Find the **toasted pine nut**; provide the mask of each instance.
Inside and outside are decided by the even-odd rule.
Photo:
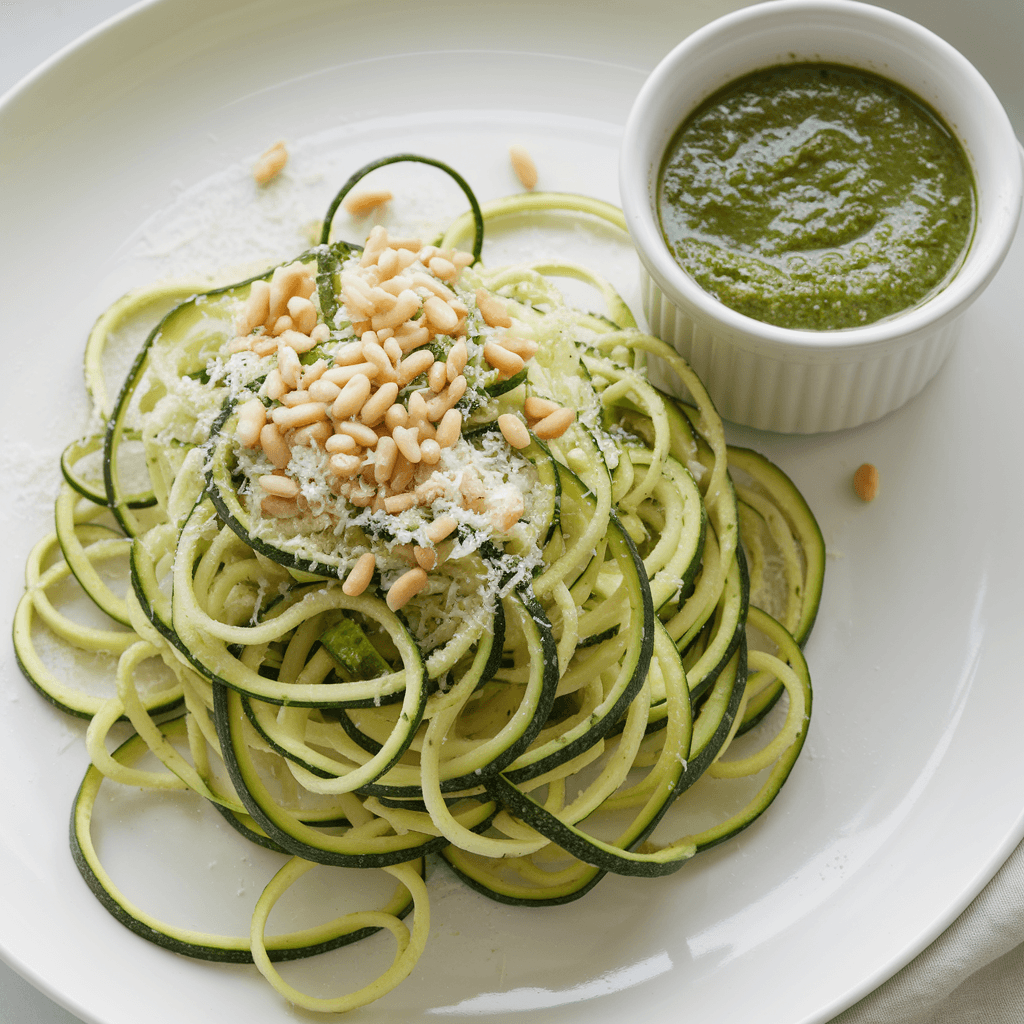
[[[419,429],[415,426],[410,428],[398,426],[394,428],[392,435],[401,454],[412,464],[418,464],[421,460],[421,453],[418,439]]]
[[[446,302],[434,294],[423,302],[424,316],[439,334],[446,334],[454,330],[458,324],[459,319],[457,315]]]
[[[449,351],[446,362],[446,378],[449,382],[453,381],[455,377],[463,373],[468,360],[468,352],[466,344],[463,339],[458,339]]]
[[[286,346],[281,346],[278,352],[278,364],[277,368],[283,381],[291,388],[296,388],[302,371],[302,365],[295,350]]]
[[[401,347],[397,340],[392,336],[385,340],[382,347],[391,362],[393,366],[397,367],[401,360],[403,355]]]
[[[373,574],[376,568],[376,560],[373,552],[366,552],[357,559],[342,585],[343,592],[349,596],[358,596],[366,590],[372,580]]]
[[[484,346],[483,353],[485,361],[498,370],[500,375],[506,378],[512,377],[523,368],[524,362],[522,358],[494,341],[487,341]]]
[[[347,283],[343,285],[341,295],[342,301],[352,320],[366,318],[372,316],[375,307],[371,299],[352,285]]]
[[[321,380],[329,381],[343,387],[352,379],[360,374],[371,380],[375,379],[379,371],[375,364],[364,361],[359,363],[343,366],[337,366],[330,368],[322,375]]]
[[[451,409],[463,396],[467,387],[466,377],[460,375],[443,391],[427,403],[427,417],[432,422],[437,422],[441,420],[445,413]]]
[[[362,466],[362,461],[359,456],[350,454],[339,453],[331,455],[328,461],[329,470],[335,475],[345,477],[351,477],[357,474],[360,470]]]
[[[525,424],[516,416],[512,414],[504,414],[499,416],[497,421],[502,434],[510,446],[518,450],[525,448],[530,444],[531,439]]]
[[[263,490],[270,494],[286,498],[294,498],[299,494],[300,488],[296,481],[283,475],[269,474],[258,477],[258,483]]]
[[[390,514],[394,515],[414,507],[417,503],[416,495],[412,492],[407,491],[402,493],[396,494],[389,496],[384,499],[384,508]]]
[[[371,321],[374,330],[385,328],[395,329],[407,321],[420,309],[421,299],[412,289],[406,289],[399,294],[395,303],[389,312],[385,312],[372,316]]]
[[[533,432],[538,438],[549,439],[561,436],[575,420],[576,415],[574,410],[563,407],[545,417],[533,425]]]
[[[287,302],[286,307],[292,319],[296,330],[307,336],[317,324],[317,311],[315,306],[308,298],[304,298],[298,295],[293,295]]]
[[[429,465],[435,465],[440,461],[441,453],[441,448],[436,439],[425,438],[420,444],[421,459],[424,464]]]
[[[239,409],[236,431],[236,437],[241,445],[247,448],[254,448],[259,440],[260,432],[266,423],[266,410],[261,400],[255,397],[246,401]]]
[[[433,363],[429,368],[427,376],[429,386],[432,391],[439,394],[446,386],[448,382],[446,368],[446,364],[438,361]]]
[[[409,396],[407,403],[408,412],[410,421],[415,424],[427,421],[427,404],[422,392],[416,391]]]
[[[278,141],[258,158],[252,170],[253,177],[258,184],[265,185],[278,175],[283,170],[288,158],[288,154],[284,141]]]
[[[276,338],[288,331],[294,330],[295,325],[290,315],[286,313],[278,317],[273,323],[269,329],[269,333]]]
[[[251,283],[249,294],[241,311],[235,321],[235,330],[238,335],[248,335],[257,327],[265,324],[269,313],[270,291],[269,281],[258,280]]]
[[[366,267],[375,264],[379,255],[388,244],[387,230],[380,225],[376,225],[371,231],[366,241],[360,262],[361,266]]]
[[[397,426],[407,426],[409,419],[408,413],[404,406],[396,403],[386,411],[384,421],[385,427],[392,432]]]
[[[317,323],[309,333],[315,343],[322,344],[330,339],[330,327],[325,323]]]
[[[308,392],[301,390],[292,391],[282,395],[280,400],[282,404],[289,408],[309,402],[311,400]]]
[[[525,189],[531,190],[536,186],[538,178],[536,166],[530,154],[523,146],[516,144],[509,147],[509,154],[513,170]]]
[[[360,420],[369,426],[375,426],[383,420],[387,410],[395,403],[399,389],[397,383],[389,382],[381,385],[377,391],[363,405],[359,414]]]
[[[525,361],[531,358],[537,351],[539,346],[532,340],[506,335],[501,340],[502,346],[512,352],[519,356]]]
[[[445,412],[438,425],[436,432],[436,440],[441,448],[453,447],[461,434],[462,414],[458,409],[450,409]]]
[[[409,321],[396,330],[394,337],[402,349],[403,353],[407,353],[429,342],[431,337],[429,329],[424,325]]]
[[[413,288],[423,288],[442,300],[446,303],[455,298],[455,293],[444,284],[431,275],[421,272],[417,272],[412,275],[411,280]]]
[[[279,400],[289,389],[288,385],[284,382],[279,369],[275,367],[269,371],[265,380],[264,387],[265,392],[268,397],[273,400]]]
[[[393,195],[390,191],[382,189],[364,189],[362,190],[354,190],[347,195],[342,204],[347,212],[354,216],[363,215],[393,199]]]
[[[328,421],[322,420],[295,430],[291,438],[292,447],[301,446],[310,446],[315,445],[321,448],[325,446],[327,439],[333,435],[333,427]]]
[[[427,265],[432,274],[444,281],[449,281],[454,280],[458,272],[456,267],[453,262],[441,256],[436,256],[431,259]]]
[[[303,372],[299,382],[299,389],[307,389],[313,383],[319,380],[328,367],[326,360],[322,359],[318,359],[312,364],[304,366]]]
[[[524,402],[524,412],[528,420],[541,420],[562,407],[553,401],[537,396],[528,396]]]
[[[508,327],[512,326],[512,320],[508,315],[503,301],[490,293],[485,288],[478,288],[475,295],[477,306],[486,324],[492,327]]]
[[[367,448],[374,448],[379,440],[376,431],[362,423],[347,420],[336,425],[337,433],[350,435],[360,445]]]
[[[413,554],[417,564],[421,568],[425,571],[429,571],[436,567],[438,559],[437,553],[433,549],[423,547],[416,545],[413,549]]]
[[[283,469],[287,467],[291,456],[290,449],[285,441],[277,424],[269,421],[262,429],[260,433],[260,444],[264,452],[276,469]]]
[[[377,286],[371,288],[369,297],[374,304],[374,314],[382,314],[394,309],[397,302],[397,296],[388,291]]]
[[[394,277],[400,268],[398,251],[389,245],[382,252],[378,258],[377,265],[381,274],[382,282]]]
[[[415,466],[399,452],[394,472],[390,481],[389,485],[393,493],[401,493],[406,491],[412,483],[415,472]]]
[[[364,361],[362,350],[362,345],[360,341],[353,341],[345,345],[336,352],[334,358],[334,366],[350,366]]]
[[[263,357],[270,355],[277,351],[279,346],[276,338],[268,334],[252,336],[251,347],[252,351],[258,356]]]
[[[369,378],[363,374],[355,374],[345,385],[335,399],[331,407],[331,417],[335,420],[346,420],[356,415],[370,396],[372,388]]]
[[[422,568],[418,567],[407,571],[393,583],[387,594],[386,600],[389,608],[393,611],[397,611],[402,607],[413,597],[426,587],[428,580],[427,574]]]
[[[422,373],[430,369],[434,363],[434,358],[430,350],[420,349],[412,353],[398,364],[397,370],[398,376],[398,382],[403,388]]]
[[[376,368],[378,378],[382,380],[395,379],[397,378],[390,360],[380,345],[363,342],[363,350],[366,361],[373,364]]]
[[[389,245],[398,250],[405,250],[410,251],[415,259],[416,255],[423,246],[422,240],[413,238],[400,238],[398,239],[389,239]]]
[[[877,495],[879,487],[879,474],[877,469],[873,464],[864,463],[856,471],[853,478],[853,484],[855,492],[860,499],[866,502],[873,501]]]
[[[273,420],[281,430],[295,429],[328,417],[326,406],[318,402],[307,402],[297,406],[289,407],[282,406],[273,410],[272,415]]]
[[[374,479],[377,484],[385,484],[390,480],[395,469],[398,453],[398,448],[393,438],[389,436],[382,436],[378,442],[376,450],[376,457],[374,465]]]
[[[353,454],[358,450],[359,446],[354,437],[348,434],[339,434],[335,433],[325,443],[324,447],[330,453]]]
[[[452,254],[451,260],[460,272],[464,268],[473,264],[474,260],[473,254],[469,252],[459,250],[455,250]]]
[[[311,400],[319,401],[327,404],[331,404],[341,392],[341,388],[335,383],[329,380],[321,380],[314,380],[309,386],[308,392]]]
[[[436,519],[426,527],[425,532],[426,536],[432,543],[436,544],[443,540],[456,530],[458,523],[454,517],[446,515],[442,515]]]
[[[295,500],[283,498],[275,495],[269,495],[261,500],[260,504],[261,512],[266,516],[272,516],[278,518],[290,518],[299,514],[299,509]]]
[[[270,283],[268,316],[267,323],[272,323],[286,313],[288,299],[299,293],[307,276],[307,269],[300,263],[295,262],[275,268]]]

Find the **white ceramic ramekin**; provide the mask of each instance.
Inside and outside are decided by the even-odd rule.
[[[724,419],[774,431],[808,433],[840,429],[868,422],[896,409],[921,390],[941,366],[961,331],[964,311],[989,283],[1010,247],[1020,215],[1024,176],[1022,153],[1004,109],[982,76],[959,52],[931,32],[901,16],[854,0],[771,0],[727,15],[698,30],[669,53],[645,82],[627,119],[620,161],[620,194],[628,227],[641,261],[644,307],[652,331],[677,348],[701,376]],[[762,323],[732,310],[705,292],[675,262],[662,236],[655,205],[659,172],[666,147],[686,116],[704,99],[734,79],[757,69],[797,62],[825,62],[865,69],[895,82],[930,104],[959,138],[969,158],[977,187],[977,224],[966,259],[952,281],[933,297],[893,318],[858,328],[830,331],[793,330]]]

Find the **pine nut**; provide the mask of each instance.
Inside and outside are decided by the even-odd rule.
[[[378,258],[377,265],[381,273],[383,281],[392,278],[398,272],[400,267],[398,254],[397,250],[389,245],[382,252]]]
[[[261,357],[269,356],[278,350],[278,342],[276,338],[270,335],[261,335],[253,336],[254,339],[251,344],[251,348],[254,353]]]
[[[414,546],[413,551],[413,555],[418,566],[425,571],[429,571],[435,568],[438,560],[437,553],[432,549],[419,546]]]
[[[294,407],[281,406],[273,410],[272,417],[279,429],[286,430],[297,428],[327,418],[327,407],[321,403],[315,402],[307,402]]]
[[[512,414],[504,414],[499,416],[497,421],[502,434],[510,446],[518,450],[526,448],[530,443],[530,435],[524,423],[516,416]]]
[[[368,448],[374,448],[379,440],[377,434],[372,428],[357,422],[347,420],[336,425],[336,433],[352,436],[358,445]]]
[[[393,611],[397,611],[426,587],[428,580],[427,574],[422,568],[418,567],[407,571],[393,583],[387,594],[386,600],[389,608]]]
[[[436,432],[436,440],[441,448],[450,448],[457,442],[461,433],[462,413],[456,409],[449,409],[440,420]]]
[[[436,256],[431,259],[427,265],[432,274],[444,281],[453,281],[457,274],[457,269],[453,262],[441,256]]]
[[[302,371],[302,365],[295,350],[286,346],[278,349],[278,364],[277,368],[283,381],[291,388],[296,388]]]
[[[506,533],[521,519],[525,509],[522,495],[513,488],[503,495],[504,500],[491,513],[491,520],[500,533]]]
[[[435,398],[427,403],[427,417],[432,422],[437,422],[441,420],[445,413],[451,409],[463,396],[467,387],[466,377],[460,375],[453,380],[451,384]]]
[[[428,383],[430,388],[435,394],[441,392],[446,386],[448,381],[445,363],[437,361],[431,364],[427,374]]]
[[[305,335],[309,334],[317,324],[318,317],[316,308],[311,301],[298,295],[294,295],[287,301],[286,308],[295,325],[295,329]]]
[[[370,380],[364,374],[355,374],[343,387],[331,406],[331,417],[335,420],[346,420],[356,415],[370,396],[372,388]]]
[[[258,280],[251,283],[249,294],[241,311],[235,321],[235,329],[237,334],[241,336],[248,335],[256,328],[265,324],[269,313],[270,291],[269,281]]]
[[[435,439],[426,438],[420,443],[421,461],[427,465],[435,465],[440,461],[441,453],[441,447]]]
[[[337,351],[334,357],[334,366],[349,366],[364,361],[361,342],[355,341],[345,345]]]
[[[537,184],[538,176],[536,166],[530,154],[523,146],[517,144],[509,147],[509,154],[513,170],[523,187],[528,190],[532,190]]]
[[[309,334],[316,344],[322,344],[330,339],[330,327],[325,323],[317,323]]]
[[[364,294],[351,284],[347,283],[342,286],[341,294],[342,302],[352,319],[357,319],[352,314],[358,314],[359,318],[364,318],[372,316],[375,307],[369,296]]]
[[[379,388],[363,405],[359,414],[360,420],[369,426],[374,426],[383,420],[387,410],[395,403],[399,389],[397,383],[384,383]]]
[[[395,331],[395,339],[399,344],[404,354],[429,342],[431,337],[429,329],[424,325],[408,322]]]
[[[498,370],[501,377],[510,378],[523,369],[524,363],[522,358],[494,341],[487,341],[484,346],[483,353],[485,361]]]
[[[866,502],[872,501],[876,498],[879,487],[879,474],[877,469],[873,464],[864,463],[856,471],[853,478],[853,484],[855,492],[860,499]]]
[[[392,192],[381,189],[373,190],[366,189],[362,190],[354,190],[347,195],[342,204],[349,215],[358,216],[365,214],[390,201],[393,197]]]
[[[396,379],[397,376],[391,363],[383,349],[379,345],[363,342],[363,348],[364,356],[367,362],[372,363],[376,369],[378,378],[382,380]]]
[[[385,340],[382,347],[391,362],[393,366],[397,367],[401,360],[403,355],[401,346],[393,336]]]
[[[501,343],[503,347],[519,356],[525,361],[531,358],[535,355],[539,347],[536,342],[526,339],[507,335],[502,338]]]
[[[403,427],[408,425],[409,417],[408,413],[404,406],[396,403],[389,408],[385,414],[384,422],[385,426],[388,430],[392,431],[399,426]]]
[[[361,507],[369,507],[374,501],[377,493],[373,491],[367,492],[362,490],[350,489],[347,495],[349,501],[354,505]]]
[[[332,455],[328,461],[328,468],[333,474],[343,477],[351,477],[357,474],[360,470],[362,466],[362,460],[356,455],[339,453]]]
[[[292,447],[301,446],[315,446],[323,448],[328,440],[333,434],[333,427],[328,421],[322,420],[295,430],[291,438]]]
[[[372,380],[376,378],[379,370],[374,363],[364,362],[343,366],[338,366],[330,368],[322,375],[321,380],[326,380],[343,387],[353,378],[360,375]]]
[[[309,385],[308,393],[311,399],[317,401],[327,404],[331,404],[341,392],[341,388],[335,383],[329,380],[324,380],[320,379],[315,381]]]
[[[418,503],[415,494],[411,492],[405,492],[386,497],[384,500],[384,509],[390,514],[395,515],[412,508]]]
[[[456,297],[453,291],[435,278],[423,272],[417,272],[412,275],[411,280],[413,287],[422,288],[430,292],[435,296],[447,303]]]
[[[263,390],[271,400],[279,400],[288,390],[288,386],[284,381],[278,368],[275,367],[269,371],[265,379]]]
[[[377,484],[385,484],[390,480],[394,472],[398,455],[398,447],[392,436],[382,436],[378,442],[376,450],[376,457],[374,465],[374,479]]]
[[[296,390],[285,394],[280,398],[281,403],[287,407],[294,407],[305,403],[311,400],[308,392],[301,390]]]
[[[298,262],[293,263],[275,268],[270,281],[269,299],[268,322],[274,322],[286,313],[288,299],[299,292],[304,279],[307,275],[306,269]]]
[[[327,361],[322,358],[317,360],[312,364],[305,366],[302,376],[299,382],[300,389],[307,389],[313,383],[319,380],[328,367]]]
[[[420,239],[408,238],[402,238],[400,239],[389,239],[389,245],[398,250],[405,250],[411,252],[412,256],[410,263],[414,261],[419,250],[424,246]]]
[[[397,296],[393,295],[388,291],[377,286],[370,289],[370,298],[374,305],[374,314],[382,314],[394,309],[397,302]]]
[[[561,436],[575,420],[576,415],[574,410],[562,407],[535,423],[532,429],[536,437],[543,439],[550,439]]]
[[[401,387],[405,387],[414,379],[431,368],[434,363],[434,357],[429,350],[420,349],[411,354],[400,362],[397,367],[398,381]]]
[[[453,516],[443,515],[436,519],[426,527],[425,532],[428,539],[434,544],[441,542],[457,529],[458,522]]]
[[[279,518],[290,518],[299,514],[299,509],[296,501],[279,497],[274,495],[269,495],[261,500],[260,507],[263,515]]]
[[[421,453],[418,439],[419,429],[415,426],[410,428],[398,426],[394,428],[392,435],[400,452],[409,463],[418,464],[421,460]]]
[[[553,401],[537,396],[528,396],[524,402],[524,412],[528,420],[540,420],[563,407]]]
[[[446,362],[446,378],[449,382],[453,381],[455,377],[463,373],[468,360],[468,350],[464,340],[459,339],[452,347],[449,351]]]
[[[496,297],[483,288],[478,288],[475,295],[477,306],[484,321],[490,327],[508,327],[512,326],[512,320],[508,315],[503,301]]]
[[[269,474],[258,477],[258,485],[269,494],[286,498],[294,498],[299,494],[300,488],[297,482],[286,476]]]
[[[278,141],[261,155],[253,166],[252,175],[256,182],[261,185],[265,185],[275,178],[283,169],[287,162],[288,154],[284,141]]]
[[[325,446],[326,451],[332,454],[353,454],[360,448],[356,441],[351,435],[345,434],[334,434],[325,442]]]
[[[285,441],[278,426],[272,422],[268,422],[262,429],[260,433],[260,445],[272,464],[278,469],[285,469],[289,463],[291,455],[289,447]]]
[[[259,440],[261,430],[266,423],[266,410],[261,400],[255,397],[246,401],[239,409],[236,431],[236,437],[241,445],[247,448],[254,448]]]
[[[366,590],[372,580],[376,567],[376,560],[373,552],[367,552],[360,556],[356,561],[342,585],[343,592],[349,596],[359,596]]]
[[[379,255],[388,244],[387,231],[381,225],[376,225],[371,231],[365,244],[363,254],[360,261],[361,266],[366,267],[375,264]]]
[[[374,329],[389,328],[394,329],[410,319],[421,308],[421,299],[411,288],[400,292],[391,311],[375,315],[370,319]]]
[[[444,300],[435,295],[426,299],[423,304],[424,316],[439,334],[446,334],[454,330],[458,323],[458,316]]]

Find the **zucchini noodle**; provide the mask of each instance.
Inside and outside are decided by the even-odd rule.
[[[652,878],[673,873],[698,852],[738,833],[767,809],[789,774],[805,739],[811,708],[810,679],[802,652],[820,600],[824,547],[812,513],[785,474],[754,452],[728,448],[722,423],[699,379],[673,349],[642,331],[613,287],[587,268],[554,260],[492,269],[479,262],[485,222],[553,209],[622,226],[616,208],[584,197],[538,193],[478,205],[464,181],[439,162],[405,154],[372,163],[350,179],[330,207],[319,245],[290,263],[239,284],[204,292],[164,285],[119,300],[89,334],[85,379],[103,427],[65,450],[54,531],[31,552],[13,634],[19,662],[34,687],[67,713],[90,719],[86,742],[92,762],[75,803],[71,850],[88,885],[119,922],[170,950],[203,959],[252,963],[285,1000],[313,1011],[340,1012],[378,999],[409,975],[426,944],[430,915],[426,869],[444,864],[486,897],[522,906],[553,906],[583,897],[608,872]],[[253,909],[250,935],[220,936],[169,926],[127,899],[102,865],[92,839],[92,809],[105,779],[160,794],[188,790],[208,801],[245,837],[284,858]],[[331,221],[343,197],[367,172],[396,160],[414,160],[453,174],[472,206],[434,246],[372,234],[365,247],[331,241]],[[383,869],[398,883],[391,902],[282,936],[267,931],[275,903],[308,870]],[[394,936],[394,958],[369,985],[328,999],[297,991],[273,965],[357,941],[384,928]],[[117,329],[170,306],[137,354],[116,398],[102,368]],[[51,666],[54,645],[112,658],[111,685],[103,696],[81,689]],[[561,276],[591,283],[606,308],[593,314],[569,307],[552,281]],[[674,375],[682,401],[647,382],[650,359]],[[703,826],[722,786],[746,805]],[[278,302],[285,279],[294,282],[286,313],[251,315]],[[106,566],[127,564],[128,593],[121,597]],[[359,371],[360,403],[343,412],[345,389]],[[133,736],[111,753],[110,730],[126,721]],[[88,624],[74,607],[83,593],[96,608]],[[755,730],[783,694],[785,708]]]

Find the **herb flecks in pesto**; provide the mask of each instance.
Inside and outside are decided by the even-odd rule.
[[[797,64],[762,70],[735,81],[705,101],[683,124],[668,148],[660,176],[658,205],[663,233],[678,263],[702,288],[736,311],[766,323],[792,328],[822,330],[859,327],[905,311],[944,286],[957,271],[974,225],[974,185],[965,153],[946,127],[928,107],[903,89],[868,73],[831,65]]]

